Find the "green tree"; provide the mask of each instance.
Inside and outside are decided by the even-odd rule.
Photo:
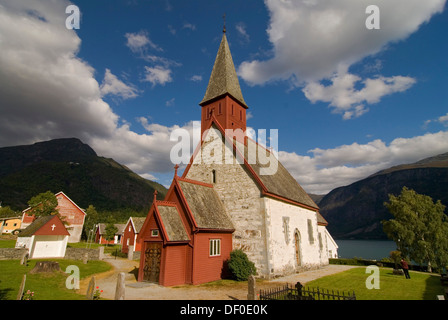
[[[394,218],[386,221],[382,221],[383,228],[388,237],[396,242],[398,250],[406,257],[420,264],[427,263],[430,272],[432,267],[442,268],[447,266],[448,262],[448,227],[447,216],[444,214],[445,206],[438,200],[435,204],[430,196],[418,194],[413,190],[403,187],[400,196],[389,195],[389,202],[384,203]]]
[[[4,207],[0,207],[0,218],[16,217],[21,215],[20,213],[13,210],[8,206]]]
[[[249,276],[256,274],[256,268],[253,262],[250,261],[245,253],[240,249],[236,249],[230,252],[230,258],[228,261],[228,265],[229,269],[232,274],[234,279],[238,281],[244,281],[248,280]]]
[[[115,236],[115,235],[118,231],[118,229],[114,224],[110,223],[109,222],[106,226],[105,231],[106,232],[105,236],[107,241],[113,240]]]
[[[59,213],[57,209],[58,202],[56,196],[50,191],[46,191],[48,192],[38,194],[38,195],[31,198],[28,202],[28,204],[31,209],[31,213],[35,215],[36,217],[52,215]]]
[[[99,215],[96,209],[93,205],[89,205],[85,212],[86,212],[86,215],[84,225],[84,231],[86,238],[89,236],[89,232],[94,231],[94,229],[99,219]]]

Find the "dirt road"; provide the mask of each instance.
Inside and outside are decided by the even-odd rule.
[[[230,285],[203,285],[197,286],[189,285],[185,285],[173,287],[164,287],[153,283],[139,282],[136,281],[138,262],[125,259],[108,257],[104,260],[113,266],[113,270],[95,276],[96,284],[103,292],[101,297],[108,299],[114,299],[117,282],[118,273],[125,272],[125,300],[246,300],[248,291],[247,282],[238,283]],[[271,280],[261,281],[257,281],[257,291],[264,288],[272,287],[276,287],[284,283],[289,283],[293,284],[299,281],[303,284],[318,278],[347,270],[354,266],[328,265],[320,269],[303,272]],[[81,281],[79,293],[85,294],[90,278]]]

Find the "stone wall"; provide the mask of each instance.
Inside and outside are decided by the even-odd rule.
[[[0,248],[0,260],[7,260],[11,259],[20,260],[23,256],[28,250],[25,248]]]
[[[213,183],[214,187],[230,216],[235,228],[233,235],[233,249],[241,249],[247,254],[249,259],[256,264],[258,274],[264,276],[268,275],[270,271],[267,262],[265,213],[264,202],[260,195],[261,190],[251,177],[242,164],[237,163],[235,156],[232,160],[230,165],[226,155],[233,155],[233,150],[229,150],[223,141],[219,131],[215,129],[210,129],[200,155],[195,158],[193,163],[188,172],[186,178],[192,179],[208,183]],[[213,171],[215,181],[213,182]]]
[[[104,256],[104,247],[100,247],[96,249],[78,248],[73,248],[67,247],[64,259],[77,260],[83,260],[86,254],[88,255],[88,260],[102,260]]]

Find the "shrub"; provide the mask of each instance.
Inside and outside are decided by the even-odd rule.
[[[230,259],[228,262],[228,267],[234,279],[238,281],[244,281],[248,280],[249,276],[256,274],[256,268],[253,262],[250,261],[245,253],[239,249],[235,249],[230,254]]]

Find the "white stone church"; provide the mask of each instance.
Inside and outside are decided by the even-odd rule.
[[[200,104],[202,108],[201,125],[202,140],[183,173],[182,178],[193,180],[212,185],[223,204],[234,226],[232,249],[242,249],[256,266],[258,275],[269,278],[315,268],[328,264],[329,258],[337,257],[337,245],[326,228],[328,222],[320,215],[318,207],[298,183],[278,160],[273,153],[245,135],[246,127],[246,112],[248,108],[242,94],[225,33],[224,32],[204,98]]]

